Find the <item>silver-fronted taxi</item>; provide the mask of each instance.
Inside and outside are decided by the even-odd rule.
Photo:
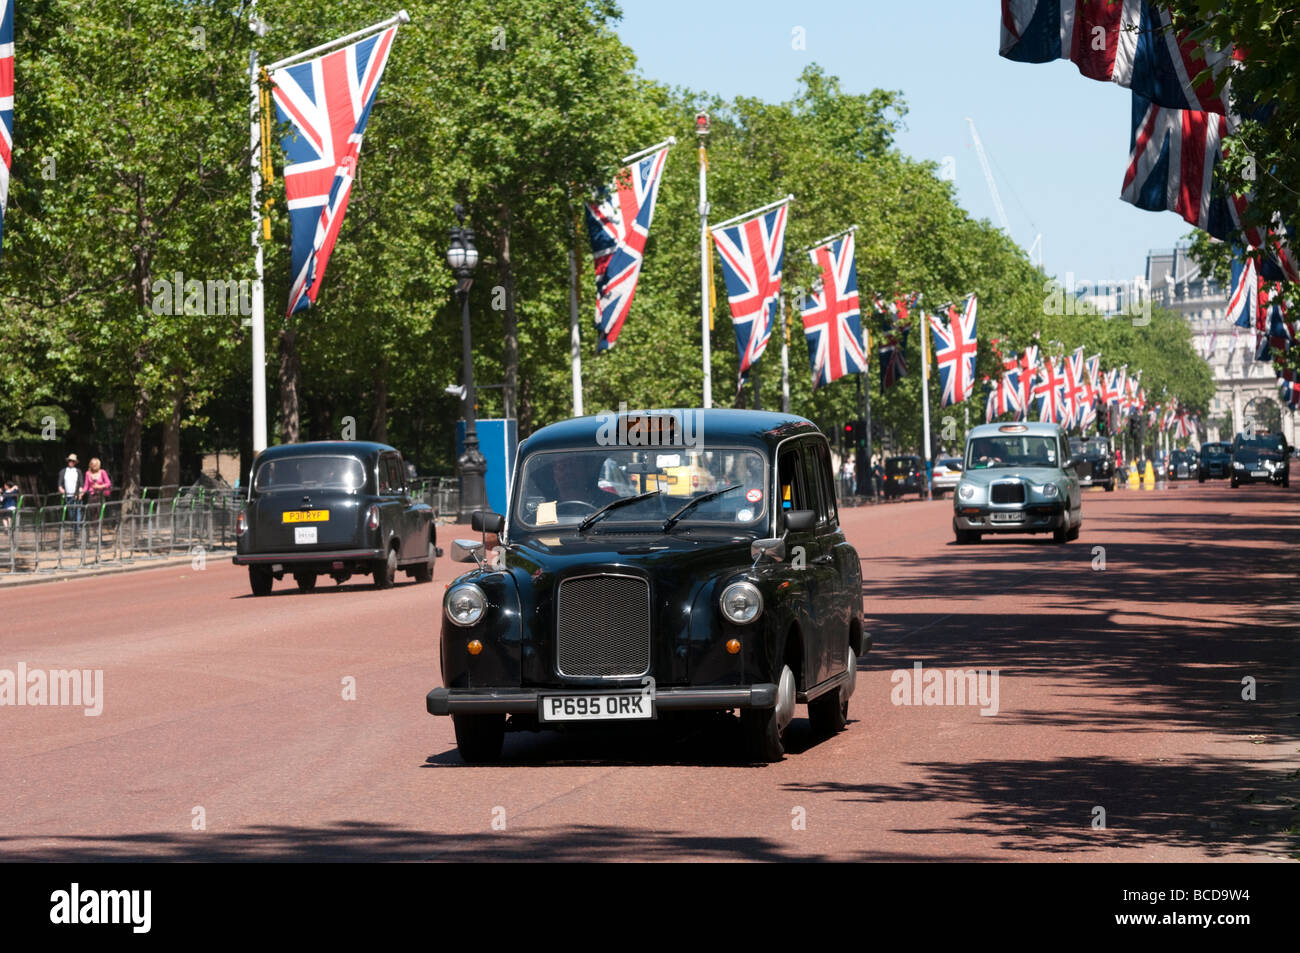
[[[1080,486],[1076,471],[1083,457],[1072,457],[1064,429],[1054,423],[1024,423],[985,424],[972,429],[968,435],[962,476],[954,494],[954,531],[957,544],[976,542],[986,533],[1052,533],[1057,544],[1077,539],[1082,522]]]

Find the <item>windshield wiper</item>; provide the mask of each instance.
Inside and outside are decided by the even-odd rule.
[[[663,526],[663,532],[667,532],[674,525],[688,512],[696,506],[702,503],[720,496],[732,490],[739,488],[742,484],[734,484],[723,488],[708,492],[694,498],[681,507],[666,519]]]
[[[656,490],[629,497],[623,497],[614,500],[592,513],[582,520],[577,527],[577,532],[583,532],[599,518],[603,515],[619,507],[652,497],[660,495],[661,491]]]

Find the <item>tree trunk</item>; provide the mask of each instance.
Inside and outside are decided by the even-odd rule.
[[[500,206],[501,225],[497,245],[499,282],[505,293],[503,330],[505,341],[504,364],[505,370],[504,393],[504,417],[517,418],[518,350],[518,337],[512,262],[510,244],[511,215],[509,205]]]
[[[180,481],[180,435],[184,390],[178,386],[171,399],[171,412],[164,424],[163,445],[162,450],[163,454],[161,483],[166,486],[178,485]]]
[[[121,499],[128,500],[139,493],[141,480],[142,444],[143,431],[150,402],[149,391],[139,383],[148,357],[147,346],[141,344],[132,357],[132,377],[137,387],[135,400],[124,431],[123,444],[123,466]],[[146,238],[153,225],[145,207],[146,181],[143,174],[138,174],[135,181],[136,223],[136,241],[132,250],[134,258],[133,281],[137,303],[142,312],[148,312],[151,307],[152,293],[151,264],[151,249]]]
[[[299,384],[300,366],[296,348],[296,332],[287,318],[279,333],[279,352],[280,356],[279,379],[281,402],[280,443],[298,443],[300,436]]]
[[[388,360],[384,359],[377,368],[375,380],[374,401],[374,409],[370,430],[371,440],[382,443],[388,443],[387,419],[388,411],[388,383],[387,378],[389,366]]]
[[[145,418],[149,408],[149,394],[142,389],[137,391],[131,412],[126,422],[123,439],[123,471],[121,485],[121,500],[127,500],[139,495],[142,455],[142,438]]]

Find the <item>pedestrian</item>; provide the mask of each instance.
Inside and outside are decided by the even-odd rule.
[[[884,480],[884,476],[879,457],[873,457],[871,471],[871,493],[873,500],[878,501]]]
[[[112,483],[107,472],[103,469],[99,458],[90,458],[83,486],[83,496],[90,505],[105,503],[112,488]]]
[[[13,479],[9,479],[4,482],[3,492],[0,496],[0,523],[6,531],[12,527],[13,515],[17,508],[20,492],[17,484]]]
[[[83,475],[78,466],[78,459],[76,453],[69,453],[66,459],[65,467],[60,469],[56,477],[57,491],[62,497],[65,510],[65,516],[70,516],[74,522],[79,522],[81,518],[81,509],[79,503],[82,493],[82,487]]]

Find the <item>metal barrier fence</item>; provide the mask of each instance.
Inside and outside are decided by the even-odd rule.
[[[459,480],[455,477],[428,477],[415,479],[411,485],[411,494],[414,499],[427,503],[434,509],[435,518],[446,522],[455,521],[459,512]]]
[[[234,548],[235,524],[242,502],[236,490],[211,490],[198,487],[156,487],[143,489],[141,497],[109,502],[47,503],[0,511],[0,567],[11,573],[64,571],[102,564],[165,557],[181,552],[197,555],[210,550]]]

